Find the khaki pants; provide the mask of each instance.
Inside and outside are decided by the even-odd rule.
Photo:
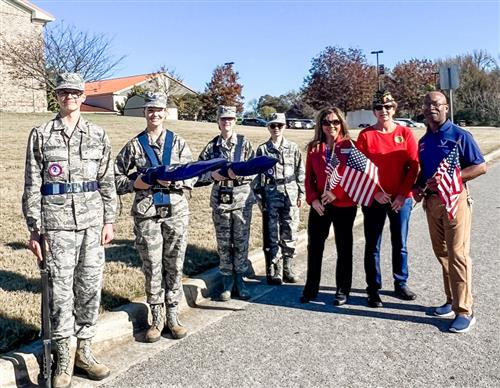
[[[449,220],[445,207],[438,195],[433,195],[425,200],[424,207],[426,213],[433,250],[442,267],[444,286],[447,299],[447,303],[451,303],[456,314],[472,314],[472,307],[473,301],[471,288],[472,284],[472,262],[470,256],[470,241],[472,208],[469,203],[467,190],[465,188],[460,195],[455,219]]]

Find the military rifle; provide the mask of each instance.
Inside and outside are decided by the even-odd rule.
[[[40,267],[41,287],[42,303],[41,307],[43,351],[43,363],[42,367],[44,386],[48,388],[51,388],[52,361],[51,354],[51,344],[52,340],[51,331],[50,312],[49,277],[49,271],[47,267],[46,242],[43,234],[41,234],[39,242],[40,244],[42,255],[42,260],[39,265]]]
[[[265,187],[269,178],[267,174],[261,174],[260,177],[261,181],[260,188],[260,192],[262,204],[262,222],[263,244],[263,249],[265,258],[266,272],[266,280],[269,285],[272,281],[272,267],[271,244],[271,239],[269,231],[269,205],[266,192]]]

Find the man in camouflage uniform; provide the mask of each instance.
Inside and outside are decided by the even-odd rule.
[[[268,235],[269,246],[264,248],[269,250],[266,266],[266,276],[268,284],[280,284],[284,281],[290,283],[296,283],[299,279],[294,273],[292,268],[298,229],[300,218],[299,210],[301,206],[304,194],[304,183],[305,173],[301,154],[297,145],[283,136],[286,124],[285,114],[277,112],[267,126],[272,138],[259,146],[256,152],[256,156],[266,155],[277,158],[278,162],[273,169],[266,174],[259,174],[254,181],[253,185],[256,196],[264,211],[268,212],[264,220],[267,224]]]
[[[192,154],[184,139],[162,126],[166,115],[167,96],[160,93],[148,93],[145,97],[144,112],[147,124],[147,128],[128,142],[118,154],[115,163],[115,175],[117,191],[120,195],[136,192],[131,213],[134,219],[135,244],[143,264],[142,268],[145,275],[145,288],[152,315],[152,324],[145,336],[146,342],[155,342],[159,340],[165,323],[164,301],[166,305],[166,322],[173,338],[179,339],[187,336],[187,329],[181,325],[178,319],[178,305],[182,296],[182,272],[187,242],[189,208],[185,192],[192,190],[193,180],[171,182],[167,181],[159,181],[152,184],[143,182],[144,176],[135,174],[129,177],[129,173],[157,165],[182,164],[192,161]]]
[[[210,204],[212,211],[212,218],[215,226],[217,243],[220,260],[220,271],[223,278],[224,289],[220,296],[221,301],[230,300],[234,282],[240,298],[249,300],[250,294],[243,280],[244,275],[248,269],[248,245],[251,221],[252,209],[255,200],[250,186],[253,176],[247,177],[238,177],[229,169],[230,178],[226,178],[217,171],[205,174],[199,181],[214,182],[211,193]],[[217,115],[220,134],[210,141],[205,147],[199,156],[199,160],[207,160],[215,158],[224,158],[230,161],[245,161],[254,157],[254,152],[250,143],[243,135],[237,135],[234,131],[236,120],[236,108],[232,106],[219,106]]]
[[[29,137],[26,156],[25,183],[23,198],[23,212],[31,233],[29,247],[39,260],[43,260],[41,251],[40,234],[44,236],[47,264],[51,281],[51,300],[50,304],[52,336],[56,346],[57,366],[52,383],[54,387],[70,387],[74,364],[92,379],[100,380],[110,375],[110,370],[95,359],[91,350],[91,340],[96,333],[96,322],[98,317],[105,260],[104,245],[113,239],[113,225],[116,215],[116,199],[110,142],[104,130],[80,117],[80,106],[85,101],[84,82],[80,75],[75,73],[64,73],[57,77],[56,96],[61,110],[54,119],[32,130]],[[70,349],[70,338],[74,334],[78,341],[76,356]]]

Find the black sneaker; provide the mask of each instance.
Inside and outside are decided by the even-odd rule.
[[[333,303],[335,306],[339,306],[344,305],[347,301],[347,295],[341,292],[337,292],[335,295]]]
[[[370,307],[375,308],[383,307],[383,304],[378,292],[369,294],[367,299],[369,308]]]
[[[408,286],[404,285],[405,286],[399,286],[395,287],[395,292],[396,296],[403,300],[414,300],[418,297],[415,293],[410,290]]]

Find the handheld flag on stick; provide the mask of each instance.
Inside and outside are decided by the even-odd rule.
[[[327,144],[326,149],[326,166],[325,170],[326,174],[326,179],[324,191],[325,192],[333,190],[337,185],[342,177],[338,172],[339,161],[335,154]]]
[[[458,151],[458,143],[452,150],[440,163],[434,176],[441,177],[437,186],[440,198],[445,206],[449,219],[454,219],[457,211],[459,195],[462,192],[463,186],[460,170]]]
[[[344,173],[340,181],[340,185],[352,200],[364,206],[369,206],[374,198],[375,190],[379,184],[378,167],[353,145],[347,161]]]

